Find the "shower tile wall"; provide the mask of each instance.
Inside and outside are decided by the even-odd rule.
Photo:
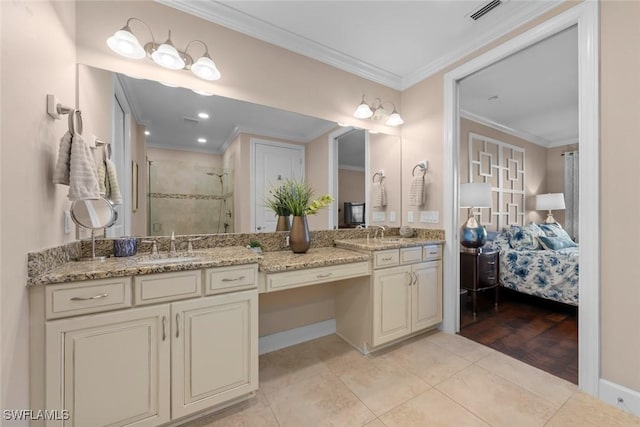
[[[149,235],[169,235],[172,231],[178,234],[201,234],[233,232],[233,171],[229,169],[208,167],[190,162],[161,160],[149,162]]]

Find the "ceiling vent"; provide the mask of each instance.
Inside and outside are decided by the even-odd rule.
[[[199,122],[199,120],[194,118],[186,117],[183,118],[185,125],[194,126],[198,124]]]
[[[482,5],[477,9],[472,12],[469,16],[472,20],[476,21],[503,3],[503,0],[492,0]]]

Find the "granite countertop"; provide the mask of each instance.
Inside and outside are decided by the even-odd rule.
[[[257,263],[263,258],[253,251],[242,246],[230,246],[199,250],[192,253],[180,252],[170,257],[165,253],[157,255],[144,255],[120,258],[116,257],[108,258],[103,261],[85,261],[69,262],[45,273],[29,279],[28,285],[44,285],[77,281],[148,274],[191,270],[205,268]]]
[[[267,273],[272,273],[310,268],[350,263],[370,260],[370,254],[344,249],[333,247],[322,247],[320,248],[311,248],[306,254],[296,254],[290,251],[286,251],[264,252],[260,267],[260,271]]]
[[[392,236],[384,239],[365,238],[355,239],[344,239],[334,240],[337,247],[346,249],[371,251],[391,249],[396,249],[406,247],[412,247],[437,244],[439,245],[444,244],[444,240],[417,238],[404,238],[396,236]]]

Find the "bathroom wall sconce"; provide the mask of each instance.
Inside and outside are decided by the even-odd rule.
[[[180,51],[175,48],[171,40],[171,29],[167,39],[163,44],[158,44],[149,26],[140,19],[131,17],[124,27],[115,32],[113,36],[107,39],[107,45],[115,52],[122,56],[132,59],[141,59],[148,56],[157,64],[165,68],[173,70],[191,70],[196,76],[205,80],[214,81],[220,79],[221,74],[209,54],[207,44],[200,40],[194,40],[188,43],[184,50]],[[150,33],[152,41],[147,43],[143,47],[131,30],[130,25],[132,21],[139,22],[145,26]],[[204,47],[205,53],[194,61],[193,57],[187,52],[193,43],[199,43]]]
[[[365,100],[365,96],[363,93],[361,102],[354,113],[354,117],[361,119],[383,120],[386,119],[385,124],[389,126],[397,126],[402,125],[404,121],[398,112],[394,104],[388,101],[383,101],[377,97],[371,105],[367,104]],[[388,115],[382,104],[391,104],[393,108],[392,114]]]

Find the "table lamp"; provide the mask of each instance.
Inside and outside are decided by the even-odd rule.
[[[467,221],[463,224],[460,230],[460,241],[461,245],[467,248],[478,248],[483,246],[486,242],[486,238],[487,234],[485,229],[476,219],[473,212],[473,208],[482,208],[491,207],[492,203],[491,190],[491,184],[487,183],[466,183],[460,185],[460,208],[469,208],[469,213]]]
[[[548,215],[545,221],[546,224],[554,223],[558,224],[554,217],[553,218],[552,210],[565,210],[565,204],[564,197],[563,193],[549,193],[543,194],[536,195],[535,204],[535,210],[548,210]]]

